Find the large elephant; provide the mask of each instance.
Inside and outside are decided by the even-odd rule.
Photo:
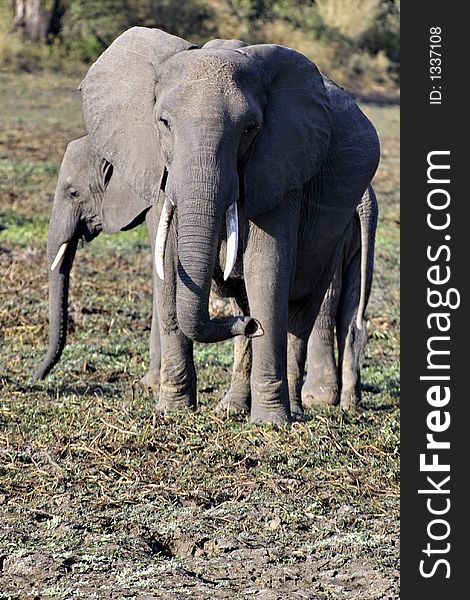
[[[78,242],[80,238],[90,241],[102,231],[111,233],[137,225],[145,215],[151,242],[155,240],[155,226],[152,211],[142,211],[138,218],[134,219],[134,208],[140,201],[120,177],[112,165],[92,149],[87,135],[69,142],[63,158],[59,172],[49,224],[47,250],[49,270],[49,342],[47,354],[34,374],[33,381],[44,378],[58,362],[66,343],[67,325],[69,277]],[[149,385],[157,382],[160,362],[158,331],[158,324],[154,307],[150,340],[150,368],[142,382]],[[128,206],[132,206],[131,213]]]
[[[302,405],[307,406],[318,404],[335,404],[340,396],[342,408],[353,408],[358,404],[360,397],[360,356],[365,340],[365,332],[357,327],[358,314],[361,322],[371,288],[373,265],[375,230],[377,223],[378,208],[374,190],[369,186],[356,209],[355,217],[346,230],[336,271],[326,293],[309,340],[307,378],[302,388]],[[58,264],[64,244],[83,234],[89,240],[96,236],[104,226],[106,231],[113,232],[117,228],[111,226],[110,220],[115,221],[126,206],[133,193],[105,160],[96,155],[90,145],[88,135],[69,142],[60,169],[49,227],[50,283],[50,337],[48,353],[35,374],[35,379],[44,378],[58,361],[65,342],[67,314],[67,285],[59,284],[69,272],[72,262],[62,264],[62,275],[54,263]],[[251,361],[251,341],[239,336],[236,340],[234,365],[231,386],[217,408],[221,411],[249,412],[251,401],[250,383]],[[158,386],[161,358],[155,297],[150,342],[150,366],[141,383],[155,390]],[[337,371],[334,352],[335,326],[337,331],[339,372]],[[153,220],[151,212],[147,212],[147,225]],[[291,381],[301,382],[289,372]]]
[[[288,384],[287,346],[289,336],[290,355],[299,367],[305,363],[308,338],[341,250],[341,240],[377,167],[380,152],[376,130],[350,97],[332,82],[323,78],[313,63],[292,49],[274,45],[243,46],[238,42],[217,40],[201,48],[157,29],[133,28],[118,37],[91,68],[81,85],[85,121],[93,149],[113,165],[135,194],[136,203],[129,202],[129,225],[155,204],[160,218],[155,244],[158,304],[162,357],[159,405],[165,409],[194,406],[196,399],[196,378],[192,356],[192,340],[212,342],[240,335],[252,338],[251,421],[281,423],[291,419],[291,405],[300,405],[300,398],[289,397]],[[210,319],[208,303],[212,279],[216,286],[242,302],[246,295],[247,316]],[[165,202],[158,201],[161,188],[165,193]]]

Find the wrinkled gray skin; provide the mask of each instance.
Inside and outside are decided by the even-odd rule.
[[[300,405],[300,398],[289,397],[288,374],[287,352],[299,369],[305,362],[308,338],[341,251],[343,236],[378,165],[379,145],[375,129],[348,95],[321,75],[311,61],[291,49],[272,45],[243,46],[240,42],[215,41],[200,49],[185,41],[158,30],[135,27],[121,35],[95,63],[81,85],[85,121],[93,149],[115,167],[137,197],[130,223],[152,205],[161,211],[160,187],[176,206],[165,250],[165,280],[156,282],[162,357],[159,405],[163,411],[196,405],[196,379],[192,355],[192,340],[211,342],[241,335],[252,338],[251,417],[252,422],[284,423],[291,418],[291,408]],[[222,233],[225,211],[236,201],[238,206],[240,235],[238,261],[228,281],[223,283],[220,256],[226,254]],[[250,316],[210,319],[208,305],[211,280],[219,291],[236,298]],[[119,229],[127,225],[119,218]]]
[[[47,251],[48,258],[49,298],[49,342],[47,354],[34,374],[33,381],[44,378],[58,362],[66,343],[69,276],[78,242],[80,238],[90,241],[103,230],[108,233],[114,233],[118,224],[113,213],[125,214],[127,205],[136,202],[135,195],[118,175],[107,161],[95,153],[90,146],[88,135],[69,142],[61,164],[49,223]],[[144,383],[155,381],[158,376],[158,366],[160,362],[157,319],[155,310],[150,339],[151,368],[144,379]],[[55,269],[50,270],[61,244],[69,242],[65,257]],[[152,210],[145,213],[148,224],[152,219]],[[139,221],[130,220],[129,226],[136,225]]]
[[[357,330],[356,319],[360,301],[361,276],[365,281],[365,304],[369,297],[372,280],[375,232],[377,222],[378,208],[374,190],[369,186],[356,210],[355,217],[346,230],[343,240],[343,245],[334,277],[325,295],[308,344],[308,374],[302,389],[302,406],[333,405],[341,398],[341,407],[346,409],[355,408],[360,400],[360,356],[366,340],[365,330]],[[88,135],[69,143],[60,168],[49,230],[49,268],[63,240],[73,240],[81,235],[89,241],[102,230],[102,206],[106,194],[113,193],[115,210],[123,210],[118,204],[127,202],[133,194],[116,173],[110,172],[108,163],[96,155],[90,147]],[[58,361],[65,344],[67,316],[67,286],[64,281],[64,273],[49,271],[51,300],[49,305],[50,341],[47,356],[36,372],[35,379],[44,378]],[[231,387],[216,408],[225,412],[249,412],[251,402],[250,383],[251,361],[251,342],[247,338],[237,337],[235,343],[235,356]],[[142,381],[144,385],[156,391],[158,387],[161,359],[157,317],[154,303],[150,342],[150,367]],[[339,350],[339,371],[337,370],[334,350],[335,326]],[[288,382],[298,382],[302,379],[289,371]],[[151,210],[146,215],[148,225],[153,222]],[[237,305],[233,300],[234,313],[243,314]],[[150,242],[154,242],[154,234],[150,234]],[[65,234],[65,227],[72,233]],[[114,185],[109,186],[112,176]],[[361,269],[361,258],[365,268]],[[366,253],[360,254],[365,247]],[[154,231],[154,224],[149,228]]]
[[[356,214],[345,231],[334,275],[325,295],[308,342],[308,372],[304,383],[304,365],[296,360],[296,346],[294,338],[290,339],[288,365],[289,397],[297,400],[291,403],[291,415],[301,419],[304,406],[340,404],[345,411],[355,409],[360,401],[360,360],[367,336],[363,317],[370,293],[373,271],[375,235],[377,225],[378,207],[373,187],[369,186],[356,210]],[[251,345],[248,339],[240,337],[235,339],[232,381],[230,388],[218,405],[216,409],[224,413],[249,412],[251,400],[250,381],[251,359]],[[335,356],[335,326],[339,353],[337,370]],[[232,302],[234,312],[242,312],[243,308]],[[297,401],[301,397],[302,405]]]

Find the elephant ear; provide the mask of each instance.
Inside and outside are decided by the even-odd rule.
[[[223,39],[218,38],[211,40],[202,46],[203,49],[218,49],[235,50],[240,48],[247,47],[246,43],[240,40],[234,39]]]
[[[103,200],[101,210],[101,219],[103,231],[108,234],[114,233],[129,227],[136,219],[141,214],[149,208],[148,203],[134,192],[130,188],[117,171],[107,160],[103,159],[100,170],[102,178]]]
[[[303,55],[289,48],[276,45],[255,45],[235,50],[260,62],[260,71],[265,82],[266,100],[263,117],[263,125],[255,141],[245,172],[245,210],[248,217],[253,218],[277,205],[288,191],[305,183],[317,173],[328,149],[332,128],[329,101],[321,75],[316,66]]]
[[[157,29],[135,27],[128,30],[118,37],[91,67],[79,87],[82,95],[84,119],[94,150],[112,164],[126,184],[130,187],[134,194],[123,214],[110,224],[110,228],[123,227],[126,219],[134,220],[144,208],[148,207],[157,200],[164,169],[164,161],[161,153],[154,114],[155,101],[156,71],[163,62],[176,53],[196,47],[186,41]],[[125,207],[116,207],[111,195],[107,195],[103,206],[104,214],[110,217],[114,210]]]

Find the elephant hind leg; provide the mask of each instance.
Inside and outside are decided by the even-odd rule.
[[[294,420],[304,420],[304,413],[302,405],[301,395],[307,351],[308,335],[300,336],[295,335],[289,332],[288,335],[288,350],[287,371],[290,407],[291,415]]]
[[[309,338],[307,358],[308,366],[306,379],[302,389],[302,402],[305,407],[337,405],[338,401],[338,377],[335,356],[335,337],[334,333],[336,316],[341,289],[341,281],[340,268],[339,266],[326,293]]]
[[[361,359],[367,338],[367,333],[365,325],[359,331],[356,321],[360,293],[358,271],[360,258],[358,253],[351,262],[343,280],[343,290],[338,308],[337,323],[338,356],[339,374],[341,392],[340,397],[340,407],[346,410],[354,410],[359,404],[361,400],[361,382],[360,373]]]
[[[365,327],[358,331],[355,321],[351,321],[345,333],[339,342],[339,358],[341,387],[340,402],[341,408],[345,410],[355,410],[360,403],[361,399],[361,378],[360,373],[361,357],[367,338],[367,333]]]

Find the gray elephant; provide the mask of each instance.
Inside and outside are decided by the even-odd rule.
[[[152,216],[152,211],[142,212],[138,219],[133,219],[133,212],[129,214],[128,210],[129,204],[133,207],[140,201],[120,177],[111,164],[96,153],[90,145],[88,135],[69,142],[61,164],[49,224],[47,250],[49,270],[49,342],[47,354],[34,374],[33,381],[44,378],[58,362],[66,343],[67,325],[69,277],[78,242],[80,238],[90,241],[102,231],[111,234],[123,228],[135,226],[145,217],[151,234],[150,238],[153,243],[155,237]],[[150,341],[150,368],[142,382],[148,385],[155,384],[158,378],[160,359],[159,353],[158,324],[154,308]]]
[[[159,406],[166,410],[194,406],[196,399],[196,378],[192,356],[192,341],[212,342],[240,335],[252,339],[251,398],[251,421],[281,423],[291,419],[291,406],[300,406],[301,399],[288,394],[299,387],[288,382],[288,357],[302,373],[310,333],[341,252],[343,236],[377,167],[380,149],[375,129],[349,96],[319,73],[314,64],[294,50],[274,45],[241,46],[239,42],[217,40],[201,48],[156,29],[132,28],[116,39],[91,68],[81,85],[85,121],[93,149],[116,169],[136,196],[128,205],[127,227],[155,205],[159,223],[155,239],[158,306],[162,356]],[[244,304],[244,316],[210,319],[208,303],[212,279],[216,287]],[[61,260],[71,260],[67,252]]]

